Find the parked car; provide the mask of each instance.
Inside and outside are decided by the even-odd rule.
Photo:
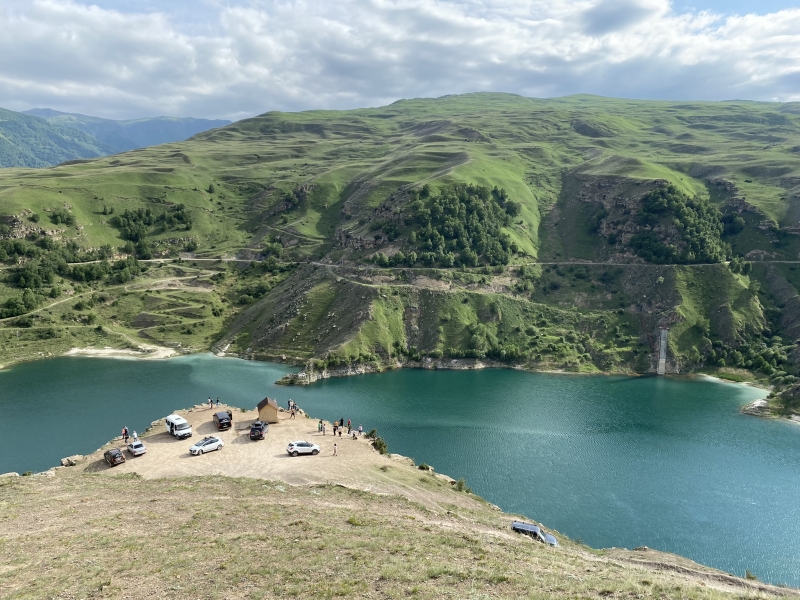
[[[217,426],[218,430],[224,430],[229,429],[232,425],[232,413],[229,409],[228,411],[222,411],[218,412],[213,415],[213,423]]]
[[[192,437],[192,430],[191,426],[186,419],[178,415],[172,414],[165,419],[165,425],[169,434],[174,436],[179,439],[182,439]]]
[[[128,444],[127,449],[134,457],[139,456],[144,454],[148,451],[145,446],[142,442],[137,440],[132,442]]]
[[[251,440],[260,440],[264,439],[267,432],[268,432],[269,426],[267,423],[260,421],[255,421],[251,426],[249,436]]]
[[[112,467],[123,463],[126,461],[125,457],[121,450],[117,448],[111,448],[104,453],[104,458],[107,463]]]
[[[294,441],[289,443],[287,449],[287,453],[292,456],[297,456],[300,454],[306,454],[317,455],[320,450],[319,446],[306,441]]]
[[[535,540],[545,543],[551,546],[557,547],[559,545],[557,539],[551,534],[544,532],[539,526],[514,520],[512,523],[511,529],[515,531],[531,537]]]
[[[224,442],[220,438],[212,436],[207,436],[193,445],[189,450],[192,455],[201,455],[205,453],[220,449],[224,446]]]

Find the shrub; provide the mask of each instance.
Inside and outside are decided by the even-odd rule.
[[[52,223],[57,225],[64,224],[68,226],[72,226],[75,222],[75,217],[67,210],[62,208],[60,209],[54,209],[50,214],[50,219]]]
[[[462,492],[468,493],[472,493],[472,489],[467,486],[465,481],[464,478],[461,478],[456,482],[455,486],[457,491]]]
[[[380,454],[384,455],[388,453],[388,447],[386,443],[383,439],[378,436],[373,439],[372,445]]]

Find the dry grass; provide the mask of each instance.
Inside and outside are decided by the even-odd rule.
[[[399,496],[378,495],[333,485],[300,487],[256,479],[213,477],[145,480],[134,475],[106,476],[62,469],[55,478],[40,476],[0,480],[0,595],[6,599],[77,598],[233,598],[536,598],[688,598],[765,597],[794,592],[742,581],[673,556],[652,552],[597,552],[563,539],[560,549],[552,549],[509,531],[510,517],[480,502],[461,502],[464,495],[444,487],[434,510]],[[632,563],[636,559],[653,563],[645,566]]]

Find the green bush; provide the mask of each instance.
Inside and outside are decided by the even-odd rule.
[[[372,442],[372,446],[381,454],[384,455],[388,453],[388,447],[385,441],[379,436],[375,436]]]
[[[75,217],[67,210],[62,208],[60,209],[54,209],[50,214],[50,219],[52,223],[57,225],[64,224],[68,226],[72,226],[75,222]]]

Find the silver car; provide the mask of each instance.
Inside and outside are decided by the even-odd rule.
[[[300,454],[306,454],[317,455],[320,450],[319,446],[306,441],[294,441],[289,443],[287,449],[287,453],[292,456],[297,456]]]
[[[219,437],[209,436],[200,440],[192,446],[189,450],[192,455],[201,455],[205,453],[220,449],[224,446],[224,442]]]
[[[128,452],[135,457],[145,454],[147,450],[144,444],[141,441],[137,440],[128,444],[127,447]]]

